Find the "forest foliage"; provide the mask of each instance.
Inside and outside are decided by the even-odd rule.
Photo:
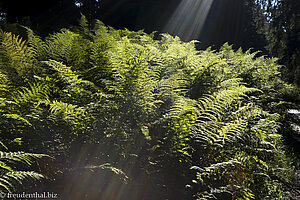
[[[196,50],[194,42],[182,42],[180,38],[165,34],[147,34],[142,31],[116,30],[95,19],[91,30],[86,19],[82,16],[79,26],[71,30],[63,29],[44,38],[38,36],[29,28],[23,26],[26,36],[22,38],[9,32],[1,31],[0,42],[0,122],[1,142],[0,163],[1,169],[0,186],[2,191],[35,191],[54,190],[61,199],[248,199],[281,199],[289,196],[288,190],[293,187],[295,162],[288,154],[283,142],[282,130],[289,126],[286,122],[286,110],[295,104],[299,99],[293,87],[281,80],[280,67],[275,58],[261,57],[249,50],[245,52],[241,49],[235,51],[226,43],[218,50]]]
[[[299,17],[300,9],[300,1],[296,0],[275,0],[271,1],[261,0],[254,0],[256,5],[253,9],[257,28],[258,32],[264,35],[267,41],[266,49],[270,55],[280,58],[280,63],[286,66],[284,70],[284,78],[288,81],[295,84],[300,85],[299,74],[300,70],[299,65],[300,39],[299,35],[300,31],[300,15]]]

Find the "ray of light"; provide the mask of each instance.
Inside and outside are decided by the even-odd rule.
[[[167,24],[164,28],[164,32],[167,32],[173,35],[178,35],[181,39],[186,40],[197,39],[201,32],[209,12],[214,0],[182,0],[181,2],[172,16]]]

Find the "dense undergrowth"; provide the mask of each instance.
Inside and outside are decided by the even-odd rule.
[[[34,34],[29,28],[23,27],[26,32],[24,39],[9,32],[1,32],[0,63],[0,127],[2,150],[0,154],[0,187],[4,192],[21,191],[55,191],[60,199],[169,199],[173,200],[186,199],[276,199],[289,198],[288,188],[293,184],[295,162],[287,153],[283,140],[282,130],[287,127],[285,115],[287,109],[296,103],[297,95],[294,88],[280,80],[280,67],[273,58],[259,57],[249,51],[233,50],[229,44],[224,44],[220,50],[195,50],[194,40],[187,43],[167,34],[147,34],[141,31],[116,30],[96,20],[91,31],[83,16],[79,26],[70,30],[66,29],[42,39]]]

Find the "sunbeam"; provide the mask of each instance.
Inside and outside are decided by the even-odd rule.
[[[163,31],[166,32],[170,33],[170,34],[179,36],[181,39],[186,40],[197,39],[197,38],[200,34],[204,25],[209,12],[214,0],[182,0],[181,2],[172,16],[166,26],[165,26]]]

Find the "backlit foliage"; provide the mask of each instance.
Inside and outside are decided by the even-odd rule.
[[[273,58],[256,57],[255,53],[232,50],[231,46],[225,43],[219,51],[208,50],[195,50],[194,40],[186,44],[178,38],[162,33],[157,40],[155,34],[147,34],[142,31],[116,30],[96,20],[91,31],[83,17],[80,26],[70,30],[65,29],[42,39],[34,34],[29,28],[25,28],[28,37],[26,41],[11,33],[1,32],[0,83],[0,124],[1,140],[6,146],[6,151],[16,151],[37,152],[42,154],[24,154],[24,156],[36,155],[37,159],[46,154],[56,158],[50,166],[46,163],[41,172],[49,175],[55,182],[50,184],[62,198],[77,199],[262,199],[281,199],[287,195],[282,184],[290,182],[292,175],[292,166],[284,150],[280,133],[281,122],[285,111],[284,94],[291,88],[280,79],[279,66]],[[1,184],[7,191],[14,183],[7,173],[1,173]],[[27,161],[24,157],[15,157],[13,152],[8,160]],[[32,174],[32,178],[42,178],[42,174]],[[15,169],[9,169],[8,173],[16,173]]]

